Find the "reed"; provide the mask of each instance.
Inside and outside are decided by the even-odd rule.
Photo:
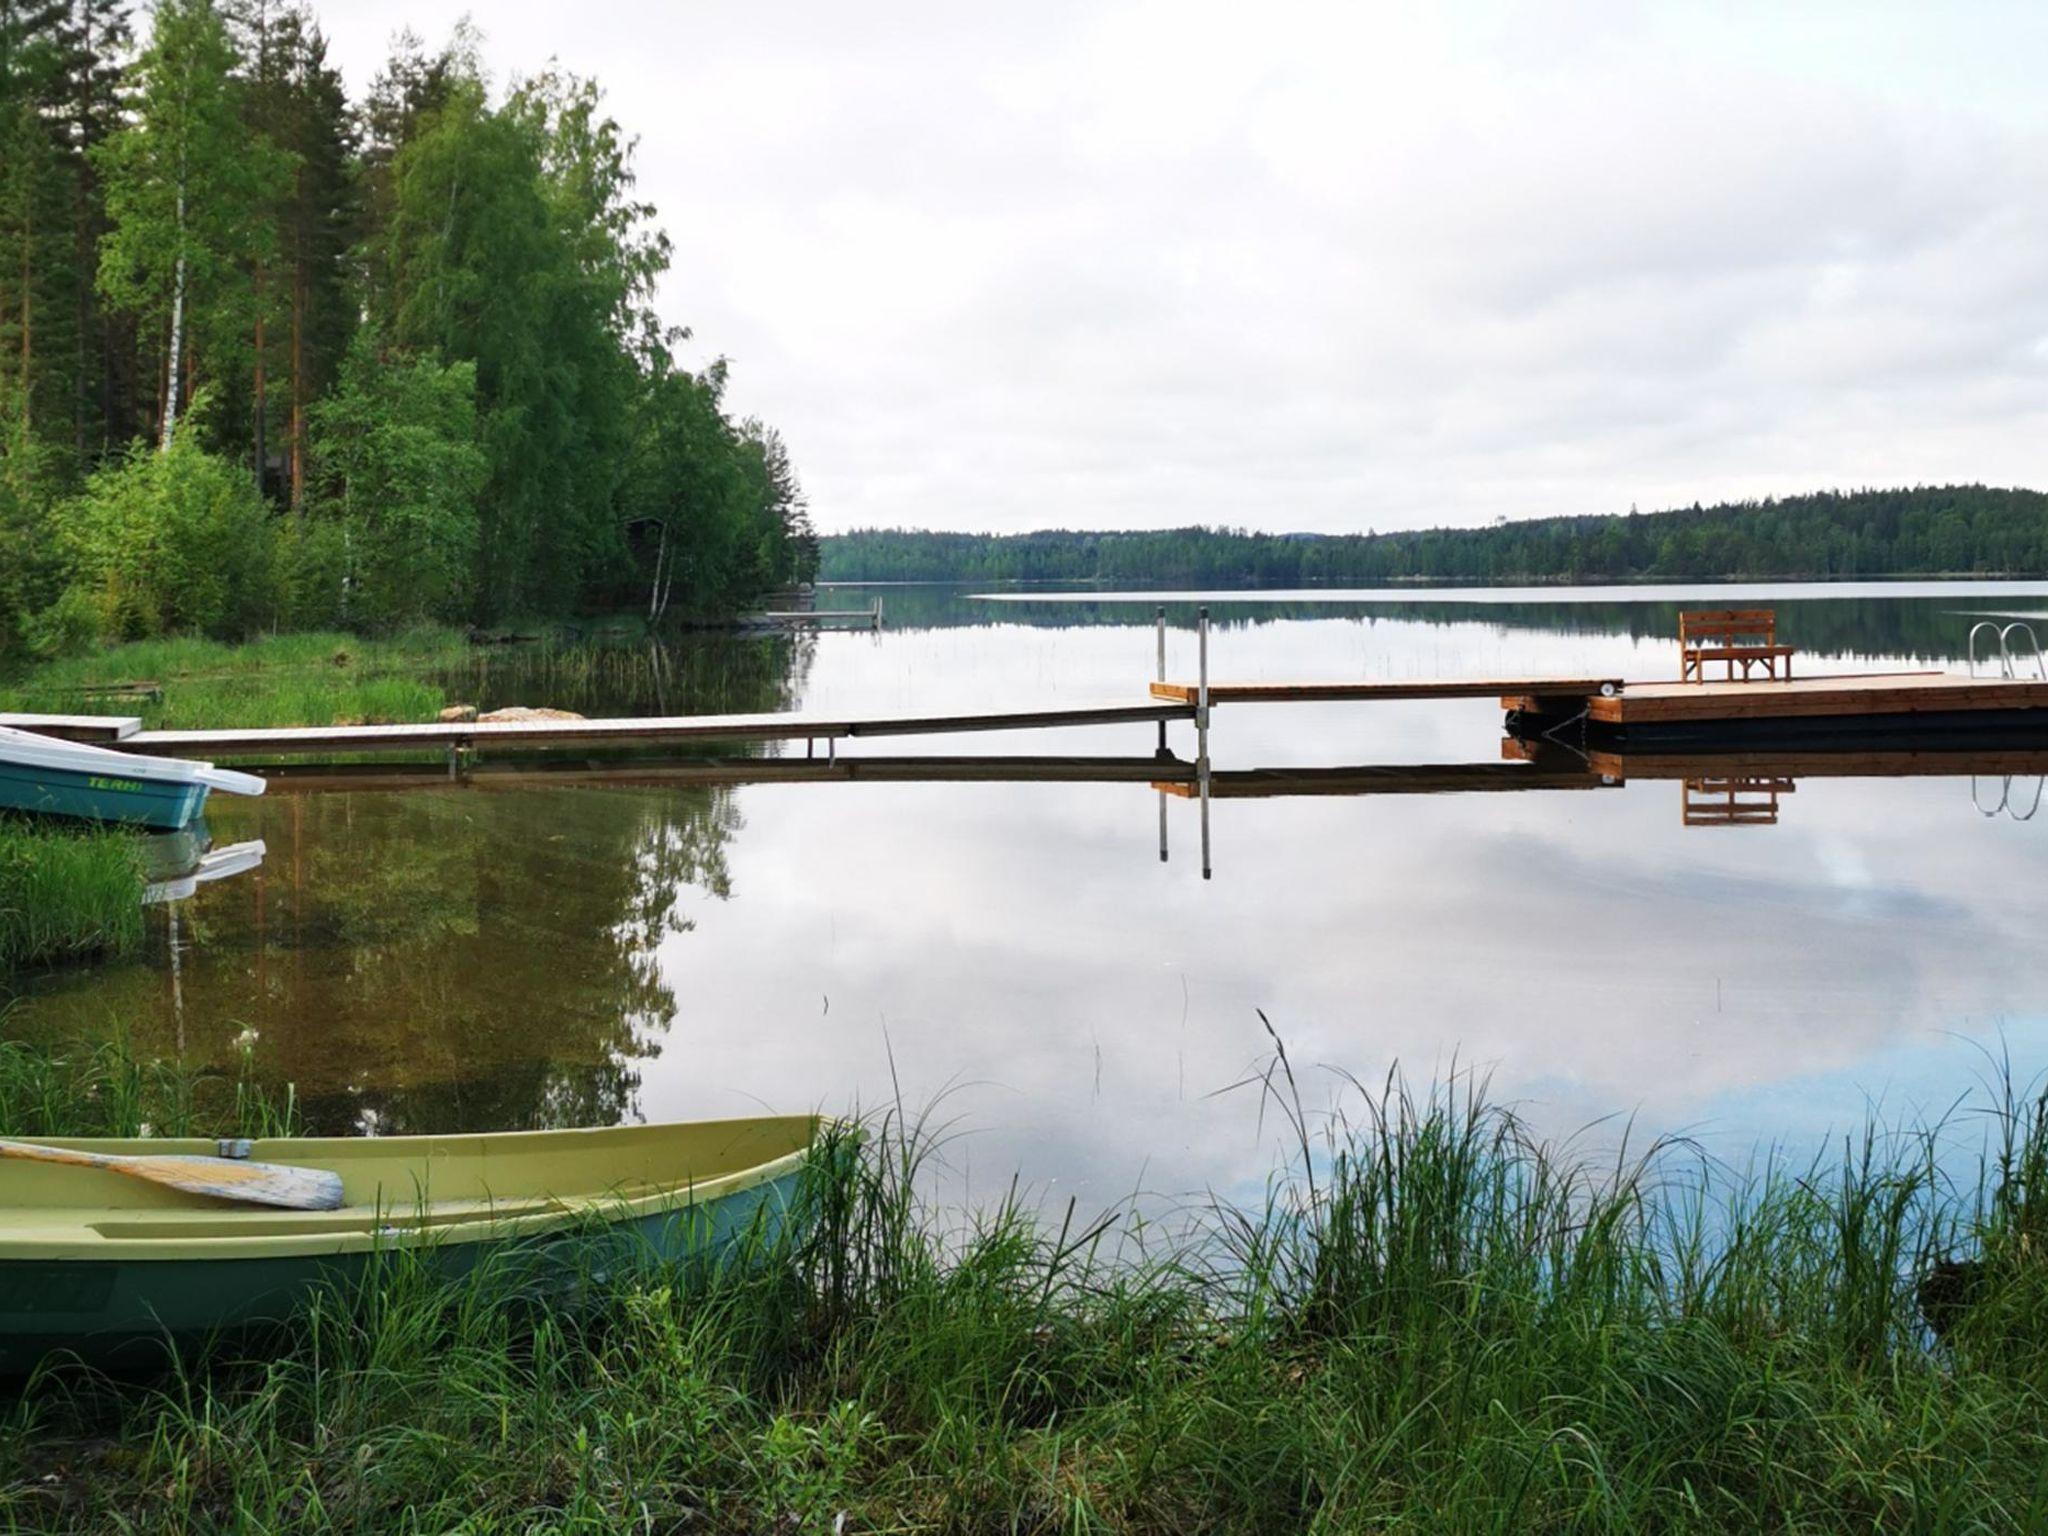
[[[143,932],[142,898],[146,881],[135,837],[120,830],[50,826],[0,816],[0,974],[22,968],[125,952],[139,945]]]
[[[270,1089],[258,1079],[252,1056],[244,1051],[233,1074],[196,1068],[180,1062],[138,1056],[119,1031],[102,1040],[67,1042],[57,1047],[26,1041],[0,1039],[0,1136],[31,1139],[42,1136],[169,1137],[198,1136],[278,1136],[298,1134],[304,1125],[294,1089]]]
[[[1088,1221],[1011,1196],[974,1212],[931,1205],[928,1161],[945,1151],[935,1126],[890,1112],[826,1141],[812,1161],[796,1222],[724,1264],[612,1276],[572,1307],[511,1300],[489,1274],[443,1283],[401,1262],[365,1291],[326,1296],[280,1353],[190,1363],[160,1381],[115,1383],[48,1371],[0,1410],[0,1518],[29,1529],[624,1531],[1974,1531],[2039,1529],[2048,1517],[2048,1321],[2036,1234],[2048,1108],[2013,1092],[1997,1102],[1981,1181],[1941,1178],[1937,1128],[1860,1135],[1827,1161],[1735,1174],[1670,1145],[1596,1158],[1542,1142],[1468,1078],[1417,1093],[1390,1079],[1324,1122],[1296,1113],[1297,1155],[1250,1209],[1204,1203],[1172,1234],[1123,1212]],[[1930,1263],[1977,1263],[1974,1298],[1939,1339],[1922,1325],[1915,1286]]]

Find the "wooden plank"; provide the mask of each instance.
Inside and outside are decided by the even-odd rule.
[[[295,755],[323,752],[373,753],[509,746],[575,746],[601,742],[766,741],[1023,730],[1071,726],[1166,722],[1191,719],[1193,707],[1165,704],[1120,704],[1041,710],[872,717],[816,717],[793,712],[751,715],[660,717],[629,719],[439,722],[396,725],[137,732],[118,743],[123,749],[176,756]]]
[[[1365,702],[1499,696],[1512,693],[1540,693],[1579,697],[1598,694],[1606,688],[1622,689],[1621,679],[1607,678],[1475,679],[1299,682],[1210,683],[1208,696],[1212,705],[1229,702]],[[1156,681],[1150,685],[1154,697],[1192,704],[1198,696],[1198,685]]]
[[[1283,798],[1313,796],[1408,795],[1546,790],[1581,790],[1608,787],[1597,774],[1581,769],[1553,771],[1509,763],[1367,765],[1327,768],[1285,768],[1217,771],[1210,774],[1211,799]],[[1166,781],[1162,778],[1154,783],[1155,789],[1183,798],[1197,798],[1200,786],[1188,780]]]
[[[1921,672],[1880,676],[1824,676],[1781,681],[1636,684],[1619,697],[1592,697],[1588,706],[1591,720],[1614,725],[1756,719],[2048,709],[2048,681],[1969,678],[1950,674]]]
[[[1790,779],[1943,777],[2048,775],[2048,750],[2035,749],[1882,750],[1849,752],[1771,751],[1662,753],[1590,751],[1586,760],[1591,771],[1620,778],[1661,781],[1735,776]]]
[[[60,739],[106,745],[122,742],[140,732],[141,722],[138,717],[99,715],[72,715],[29,713],[0,713],[0,726],[31,732]]]
[[[742,758],[490,761],[468,765],[452,780],[443,766],[370,763],[333,765],[283,764],[261,770],[271,794],[523,789],[541,786],[653,787],[658,786],[727,786],[784,783],[1151,783],[1162,779],[1193,781],[1195,766],[1182,760],[1147,757],[962,756],[958,757],[814,757]]]

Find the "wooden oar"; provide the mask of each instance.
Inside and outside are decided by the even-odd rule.
[[[50,1163],[95,1167],[155,1182],[181,1191],[225,1200],[304,1210],[334,1210],[343,1204],[343,1180],[331,1171],[219,1157],[163,1155],[116,1155],[0,1139],[0,1156]]]

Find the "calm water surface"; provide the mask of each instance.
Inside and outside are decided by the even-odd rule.
[[[1268,1058],[1263,1010],[1320,1103],[1344,1072],[1377,1079],[1396,1063],[1420,1079],[1472,1065],[1547,1130],[1565,1133],[1612,1114],[1736,1153],[1764,1141],[1809,1149],[1881,1104],[1892,1117],[1940,1113],[2005,1051],[2023,1079],[2048,1064],[2048,819],[2035,778],[2002,773],[1898,778],[1811,777],[1743,792],[1752,825],[1688,824],[1681,780],[1508,793],[1370,794],[1219,800],[1212,806],[1213,879],[1200,877],[1197,805],[1140,783],[505,784],[278,793],[209,810],[215,841],[266,840],[262,867],[152,911],[149,948],[135,962],[31,978],[4,1028],[26,1036],[126,1030],[144,1048],[220,1065],[247,1049],[263,1077],[295,1084],[321,1129],[420,1132],[872,1106],[898,1093],[959,1126],[949,1165],[969,1189],[997,1189],[1014,1173],[1057,1195],[1255,1189],[1273,1164],[1276,1125],[1237,1083]],[[1213,595],[1212,675],[1235,680],[1577,673],[1675,677],[1677,607],[1768,601],[1810,671],[1959,665],[1974,615],[2048,610],[2048,587],[1985,586]],[[889,712],[1120,701],[1141,697],[1153,667],[1153,596],[890,588],[886,632],[706,641],[574,667],[508,652],[449,682],[456,695],[611,713],[727,708]],[[1477,702],[1220,708],[1211,743],[1217,769],[1500,762],[1501,710]],[[845,754],[1148,756],[1153,726],[849,743]],[[1192,593],[1172,597],[1171,673],[1193,677]],[[837,589],[820,606],[864,605],[871,591]],[[1191,727],[1172,726],[1172,750],[1193,756]]]

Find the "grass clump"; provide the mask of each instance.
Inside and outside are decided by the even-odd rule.
[[[1952,1188],[1937,1174],[1930,1135],[1859,1137],[1840,1162],[1736,1177],[1670,1148],[1595,1163],[1542,1143],[1470,1083],[1416,1096],[1391,1083],[1300,1144],[1300,1157],[1252,1208],[1208,1207],[1171,1235],[1122,1214],[1088,1224],[1009,1199],[968,1214],[926,1203],[931,1135],[892,1116],[820,1146],[800,1196],[801,1218],[729,1264],[617,1275],[576,1308],[508,1301],[488,1277],[440,1283],[401,1263],[368,1291],[324,1297],[292,1341],[259,1361],[221,1357],[149,1383],[46,1372],[0,1412],[0,1520],[27,1529],[387,1531],[1971,1531],[2039,1529],[2048,1516],[2047,1336],[2031,1182],[2048,1162],[2043,1106],[2008,1102],[1979,1188]],[[1978,1266],[1976,1300],[1938,1341],[1921,1324],[1915,1277],[1960,1254]]]
[[[124,831],[107,828],[55,826],[0,817],[0,973],[25,967],[123,953],[137,947],[143,935],[142,899],[146,882],[138,840]]]
[[[99,1041],[73,1041],[55,1049],[23,1041],[0,1040],[0,1137],[93,1137],[278,1136],[300,1134],[302,1121],[294,1091],[267,1089],[256,1077],[252,1061],[245,1051],[236,1075],[194,1070],[182,1063],[138,1056],[123,1034]]]
[[[0,710],[24,712],[137,714],[148,728],[196,729],[409,722],[430,719],[446,701],[442,689],[416,674],[455,665],[468,653],[464,636],[452,629],[426,628],[385,639],[370,639],[334,631],[269,636],[235,644],[190,637],[136,641],[42,664],[0,691]],[[142,682],[159,685],[160,697],[105,693],[111,685]]]

